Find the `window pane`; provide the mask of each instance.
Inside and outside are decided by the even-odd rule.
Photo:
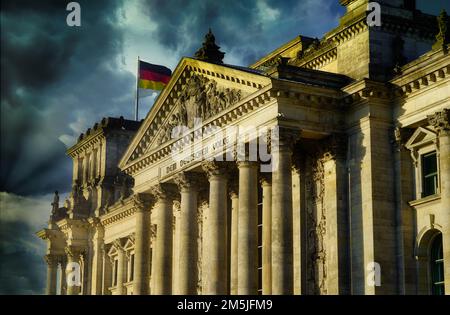
[[[437,159],[436,152],[431,152],[422,156],[422,197],[430,196],[437,193]]]
[[[443,255],[442,234],[438,234],[440,235],[436,236],[432,243],[430,253],[430,261],[432,293],[434,295],[445,295],[444,284],[444,266],[442,257]]]

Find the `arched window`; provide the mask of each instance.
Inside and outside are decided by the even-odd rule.
[[[442,235],[440,232],[432,241],[430,249],[430,261],[431,283],[431,293],[434,295],[444,295],[445,291],[444,286],[444,269],[443,250]]]

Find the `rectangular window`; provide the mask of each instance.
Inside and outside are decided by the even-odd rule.
[[[133,252],[131,255],[130,253],[130,259],[129,264],[130,262],[129,271],[129,279],[127,280],[132,281],[134,280],[134,258],[135,256]]]
[[[422,155],[422,198],[425,197],[436,194],[438,190],[438,183],[437,162],[437,158],[436,151],[435,151]]]
[[[117,286],[118,274],[118,259],[116,259],[114,260],[113,271],[113,286]]]

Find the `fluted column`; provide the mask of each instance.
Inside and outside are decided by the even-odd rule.
[[[149,260],[150,242],[150,203],[148,198],[144,198],[144,195],[138,194],[133,197],[133,199],[136,211],[135,248],[133,290],[133,295],[145,295],[149,294],[149,276],[150,272],[149,268],[150,264]]]
[[[181,195],[181,200],[179,220],[177,223],[177,228],[179,232],[177,260],[178,266],[178,276],[177,287],[173,289],[175,294],[188,295],[197,294],[197,261],[198,257],[197,240],[198,229],[197,212],[198,186],[197,181],[198,175],[187,173],[181,173],[174,179],[179,187]]]
[[[116,295],[121,295],[126,294],[125,287],[124,289],[125,275],[125,267],[126,269],[125,260],[125,252],[119,239],[114,244],[118,253],[118,257],[117,278]]]
[[[57,275],[58,263],[57,258],[55,255],[49,254],[44,257],[46,258],[45,259],[47,264],[47,273],[46,294],[49,295],[56,295],[57,287]]]
[[[203,237],[204,245],[204,266],[205,270],[203,272],[204,282],[203,294],[227,294],[227,212],[227,179],[225,175],[225,171],[224,164],[211,161],[205,161],[202,166],[208,176],[210,185],[209,196],[209,208],[208,219],[205,234]]]
[[[172,235],[173,209],[174,189],[168,184],[160,184],[153,187],[152,192],[156,199],[155,209],[157,213],[157,221],[156,242],[153,254],[155,259],[154,260],[152,279],[152,294],[160,295],[163,294],[172,294],[172,250],[173,240]]]
[[[258,288],[258,211],[257,207],[258,197],[258,163],[247,161],[238,161],[239,175],[239,214],[238,237],[239,241],[238,246],[238,294],[257,294]]]
[[[272,176],[272,255],[272,294],[293,294],[293,243],[292,184],[291,165],[292,145],[296,139],[292,131],[288,131],[280,130],[278,141],[272,144],[272,159],[275,167]]]
[[[439,154],[440,187],[442,222],[443,226],[442,230],[443,238],[444,273],[445,293],[450,295],[450,109],[445,109],[439,112],[438,112],[433,115],[428,117],[429,122],[434,128],[438,134]]]
[[[239,197],[238,193],[239,189],[237,179],[230,183],[229,195],[231,200],[231,235],[230,268],[230,294],[234,295],[238,295],[238,217],[239,201]]]
[[[272,267],[271,264],[271,243],[272,215],[271,211],[272,203],[272,189],[271,178],[269,174],[265,174],[261,177],[260,181],[262,188],[262,256],[262,291],[264,295],[270,295],[272,291],[271,276]]]

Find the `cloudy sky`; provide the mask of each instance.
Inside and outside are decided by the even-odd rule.
[[[49,215],[52,192],[56,189],[66,194],[70,188],[71,162],[64,152],[81,133],[105,116],[123,116],[131,119],[133,115],[136,62],[137,56],[144,60],[174,69],[182,56],[191,56],[200,47],[205,33],[211,27],[225,55],[225,63],[247,66],[263,55],[300,34],[313,37],[320,37],[336,25],[344,10],[336,0],[260,0],[256,1],[184,0],[142,0],[78,1],[81,6],[81,27],[68,27],[66,21],[68,0],[12,1],[1,0],[1,62],[0,163],[0,293],[20,293],[39,294],[44,292],[45,280],[45,266],[42,258],[46,246],[32,234],[43,227]],[[153,94],[141,100],[141,119],[147,113],[157,95]],[[447,1],[438,0],[426,9],[435,12]]]

